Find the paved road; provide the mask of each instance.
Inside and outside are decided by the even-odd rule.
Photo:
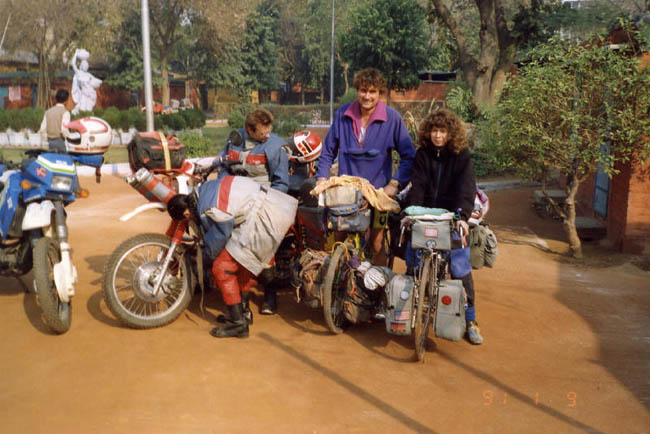
[[[283,294],[278,317],[256,316],[249,340],[216,340],[208,335],[216,314],[224,308],[218,293],[207,293],[201,305],[199,296],[177,321],[164,328],[142,331],[123,328],[108,312],[101,295],[101,273],[106,258],[119,242],[136,233],[163,230],[166,214],[152,212],[127,224],[117,222],[118,216],[144,201],[118,177],[107,176],[99,186],[90,178],[83,179],[92,196],[68,207],[72,244],[79,277],[71,330],[62,336],[51,335],[41,321],[34,295],[25,293],[17,280],[0,278],[0,316],[4,321],[0,346],[0,433],[238,433],[261,432],[294,433],[457,432],[648,432],[650,425],[650,336],[650,275],[628,264],[596,269],[574,266],[557,253],[567,250],[558,224],[541,220],[531,210],[532,188],[492,192],[490,221],[500,240],[497,267],[476,272],[479,319],[486,343],[478,348],[467,343],[430,339],[424,363],[414,363],[411,339],[388,336],[379,322],[358,326],[337,337],[328,333],[320,312],[295,303],[290,293]]]

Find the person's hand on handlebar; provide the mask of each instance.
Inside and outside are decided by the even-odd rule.
[[[467,238],[467,236],[469,232],[469,226],[467,222],[467,221],[460,219],[455,222],[456,230],[459,234],[461,238],[462,246],[465,247],[468,245]]]

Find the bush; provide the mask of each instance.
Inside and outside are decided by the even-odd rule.
[[[120,127],[120,111],[115,107],[111,107],[105,108],[102,119],[106,121],[115,131]]]
[[[472,92],[468,86],[468,85],[463,82],[454,82],[447,88],[446,101],[447,107],[461,118],[464,122],[472,122],[477,118],[479,111],[473,101]]]
[[[350,103],[356,100],[358,97],[356,89],[352,88],[349,88],[347,92],[342,96],[341,95],[340,101],[341,105],[345,104]]]
[[[200,134],[195,132],[188,132],[188,133],[179,134],[179,138],[186,148],[188,157],[202,157],[210,154],[210,150],[212,146],[212,140],[206,137],[204,137]]]
[[[234,107],[233,108],[228,119],[228,124],[232,129],[239,128],[244,128],[246,114],[251,110],[253,106],[249,102],[244,104],[240,104]]]
[[[178,112],[185,120],[186,124],[186,128],[193,129],[201,128],[205,125],[206,119],[206,115],[202,110],[196,109],[186,109]]]
[[[6,110],[2,109],[0,109],[0,131],[6,131],[9,127],[9,116]]]
[[[302,124],[295,120],[288,120],[290,119],[283,120],[275,120],[273,124],[273,132],[281,137],[288,137],[301,130]]]

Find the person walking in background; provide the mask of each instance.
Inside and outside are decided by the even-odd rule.
[[[358,94],[358,99],[339,108],[325,140],[319,161],[316,176],[319,183],[324,181],[329,177],[332,164],[338,158],[338,175],[351,175],[367,179],[376,188],[382,188],[391,197],[396,197],[400,187],[406,186],[410,180],[412,163],[415,155],[415,149],[405,123],[397,111],[385,105],[379,98],[386,89],[386,83],[380,71],[374,68],[365,68],[354,75],[354,86]],[[375,214],[370,232],[370,242],[372,253],[372,263],[376,265],[386,265],[388,259],[384,248],[385,226],[386,219],[381,219]],[[400,157],[399,166],[393,175],[392,160],[393,151],[397,151]]]
[[[70,120],[70,113],[65,106],[65,102],[69,99],[69,92],[65,89],[58,89],[55,96],[56,104],[45,112],[41,125],[39,129],[39,133],[46,136],[48,143],[48,150],[52,152],[62,153],[66,153],[65,138],[69,135],[69,131],[65,126]]]

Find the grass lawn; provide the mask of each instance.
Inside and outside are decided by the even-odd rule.
[[[232,128],[227,127],[203,127],[203,136],[209,139],[214,143],[210,148],[208,155],[216,155],[222,149]],[[111,146],[105,154],[105,164],[122,163],[128,162],[128,156],[126,146]],[[24,157],[24,151],[31,148],[7,148],[0,148],[0,157],[6,160],[10,160],[16,162],[20,162]]]

